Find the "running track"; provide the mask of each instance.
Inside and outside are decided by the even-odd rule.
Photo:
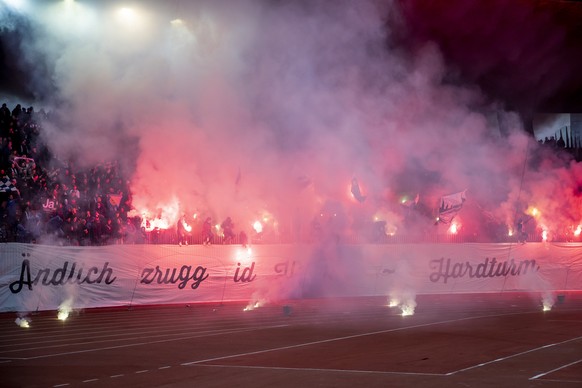
[[[357,387],[582,387],[582,291],[563,294],[551,311],[542,312],[539,296],[527,294],[497,294],[418,296],[415,315],[402,317],[399,309],[386,307],[387,298],[323,299],[277,302],[249,311],[244,311],[241,303],[136,307],[74,311],[66,321],[59,321],[54,311],[29,314],[30,328],[21,328],[15,323],[16,313],[0,313],[0,386],[7,387]]]

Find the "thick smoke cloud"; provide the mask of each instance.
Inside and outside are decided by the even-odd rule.
[[[486,215],[513,226],[517,207],[540,206],[547,229],[571,226],[582,219],[573,187],[580,179],[580,167],[564,165],[545,153],[537,165],[526,162],[540,147],[523,129],[518,113],[498,110],[501,104],[482,92],[477,83],[464,83],[459,75],[451,83],[451,70],[439,42],[417,39],[411,47],[402,47],[402,35],[411,30],[397,2],[354,1],[244,1],[228,2],[198,1],[140,1],[120,13],[119,2],[38,2],[26,16],[31,26],[20,45],[32,82],[46,99],[42,102],[59,113],[59,124],[49,128],[46,139],[61,158],[74,157],[89,164],[104,160],[119,160],[128,175],[137,212],[160,209],[175,222],[180,212],[209,214],[217,221],[231,215],[240,229],[249,229],[253,220],[267,214],[278,220],[281,233],[307,233],[311,218],[323,211],[346,216],[342,225],[359,225],[376,216],[386,221],[392,230],[404,229],[401,197],[419,194],[424,210],[414,228],[433,228],[433,211],[440,196],[468,189],[468,202],[461,217],[466,227],[478,230]],[[356,176],[367,198],[362,204],[351,198],[349,184]],[[490,62],[472,68],[475,81],[494,65]],[[557,88],[551,83],[544,83],[539,90],[546,95]],[[36,64],[47,71],[35,73]]]

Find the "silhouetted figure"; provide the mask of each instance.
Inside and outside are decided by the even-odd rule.
[[[248,238],[247,234],[243,231],[242,230],[239,234],[239,240],[241,244],[244,248],[246,248],[248,244]]]
[[[187,232],[187,224],[185,219],[185,215],[181,215],[183,216],[178,220],[177,227],[178,245],[180,246],[184,245],[188,245]]]
[[[222,222],[221,227],[222,229],[224,234],[224,238],[223,243],[225,244],[229,243],[233,241],[235,237],[234,230],[234,224],[231,218],[232,217],[228,217]]]
[[[516,225],[517,233],[517,239],[518,243],[520,243],[525,244],[527,240],[527,234],[524,230],[524,223],[523,219],[520,218],[517,223]]]
[[[207,217],[204,222],[202,226],[202,241],[203,245],[210,245],[212,242],[214,235],[212,231],[211,217]]]

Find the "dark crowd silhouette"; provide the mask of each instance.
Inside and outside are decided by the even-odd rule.
[[[18,103],[12,110],[4,102],[0,110],[0,242],[38,243],[56,245],[86,246],[116,244],[165,243],[183,245],[194,243],[205,244],[222,243],[247,245],[249,239],[244,231],[235,234],[233,220],[228,216],[220,225],[222,229],[215,231],[215,225],[210,225],[210,216],[203,225],[197,225],[195,218],[187,220],[183,214],[174,229],[149,228],[140,215],[133,215],[131,192],[118,162],[110,162],[94,165],[89,168],[77,166],[72,160],[62,160],[51,151],[44,137],[43,128],[48,122],[58,122],[50,113],[43,110],[35,111],[33,107],[24,108]],[[258,242],[261,236],[257,234],[254,241]]]

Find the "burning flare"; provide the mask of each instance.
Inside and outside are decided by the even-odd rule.
[[[15,322],[19,327],[24,328],[29,328],[30,326],[30,319],[29,319],[25,317],[17,317],[15,321]]]
[[[58,309],[57,318],[62,321],[65,321],[69,316],[72,310],[72,306],[73,302],[72,298],[70,298],[61,303]]]
[[[263,231],[263,227],[261,222],[257,220],[253,224],[253,229],[254,229],[256,233],[261,233]]]
[[[555,302],[554,296],[551,292],[547,292],[542,295],[542,310],[545,311],[550,311],[552,308]]]
[[[395,307],[399,307],[401,311],[401,316],[407,316],[414,315],[416,306],[417,304],[414,298],[412,297],[405,298],[405,301],[397,297],[390,297],[388,304],[388,307],[392,308]]]
[[[243,310],[244,311],[251,311],[258,308],[263,306],[264,304],[264,303],[260,301],[255,301],[257,302],[252,302],[247,305]]]
[[[241,249],[237,249],[236,254],[235,261],[238,262],[243,263],[247,263],[252,261],[252,251],[250,247],[246,247],[248,248]]]

